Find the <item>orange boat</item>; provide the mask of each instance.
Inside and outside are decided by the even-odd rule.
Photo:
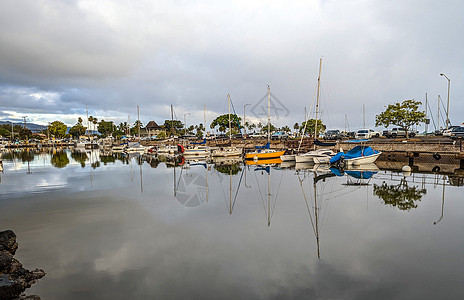
[[[286,150],[278,151],[266,149],[260,152],[246,153],[245,155],[245,159],[248,160],[261,160],[265,159],[265,160],[269,159],[273,159],[278,158],[280,161],[280,156],[284,154]]]
[[[248,165],[269,165],[282,163],[282,160],[279,158],[274,158],[270,159],[263,159],[256,161],[258,160],[248,160],[245,162],[247,166]]]

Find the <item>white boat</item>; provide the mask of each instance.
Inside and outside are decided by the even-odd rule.
[[[141,143],[130,143],[132,144],[128,144],[127,149],[126,147],[125,152],[129,154],[130,153],[142,154],[145,153],[145,147],[141,145],[139,144]]]
[[[288,162],[295,161],[295,156],[297,155],[293,154],[284,154],[280,156],[280,159],[284,162]]]
[[[375,150],[368,146],[357,146],[352,149],[346,152],[347,153],[341,152],[337,153],[330,161],[331,164],[338,166],[344,167],[352,165],[356,166],[357,165],[369,164],[374,162],[383,153]]]
[[[210,148],[206,146],[196,146],[192,148],[188,148],[184,150],[183,155],[186,157],[192,156],[203,157],[209,156],[211,153]]]
[[[336,153],[331,150],[332,149],[316,149],[318,150],[313,150],[303,154],[296,155],[294,160],[298,163],[328,163],[331,157],[333,157]]]
[[[234,157],[241,156],[242,154],[242,149],[237,147],[221,147],[212,151],[212,156],[215,157]]]
[[[178,152],[178,146],[175,146],[167,145],[163,147],[157,149],[157,154],[174,154]]]

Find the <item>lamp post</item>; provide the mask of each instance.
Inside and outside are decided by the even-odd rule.
[[[186,116],[191,114],[189,113],[185,113],[184,116],[184,137],[186,134],[186,128],[187,130],[186,123]]]
[[[449,127],[449,122],[450,124],[449,117],[449,109],[450,93],[450,79],[443,73],[441,73],[440,76],[444,76],[448,81],[448,87],[447,104],[447,109],[446,114],[447,112],[446,129],[450,128]]]
[[[245,134],[243,138],[245,138],[246,132],[246,121],[245,116],[246,118],[245,109],[246,111],[246,106],[250,105],[252,104],[245,104],[244,107],[244,118],[243,122],[244,132]]]

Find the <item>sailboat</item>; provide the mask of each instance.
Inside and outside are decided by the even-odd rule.
[[[228,106],[229,114],[228,112],[229,124],[229,142],[230,146],[225,147],[221,147],[212,151],[212,156],[215,157],[236,157],[241,155],[243,150],[237,147],[232,147],[232,133],[231,120],[230,105],[231,103],[230,94],[227,95],[228,99]]]
[[[268,141],[266,145],[262,146],[257,146],[254,148],[258,149],[254,152],[248,153],[245,154],[245,159],[250,160],[271,159],[276,158],[280,158],[285,152],[285,150],[279,151],[275,151],[277,150],[270,149],[270,88],[268,85]]]
[[[328,163],[331,157],[337,154],[330,149],[316,149],[303,154],[296,155],[295,158],[296,163]],[[321,72],[322,62],[322,58],[320,58],[319,73],[318,78],[316,108],[316,116],[314,134],[314,143],[318,142],[317,138],[318,134],[318,128],[317,130],[318,120],[319,106],[320,86]]]

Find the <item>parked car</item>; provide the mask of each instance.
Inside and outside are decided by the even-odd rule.
[[[387,131],[383,131],[383,135],[387,137],[387,138],[406,137],[406,131],[402,128],[394,128],[390,131],[386,130]],[[411,129],[408,133],[409,138],[410,137],[414,137],[416,135],[416,131],[412,130]]]
[[[284,140],[288,139],[288,134],[285,132],[276,132],[272,134],[271,137],[272,140]]]
[[[451,131],[450,136],[452,139],[463,138],[464,138],[464,127],[454,127]]]
[[[445,136],[451,136],[451,133],[454,128],[458,128],[461,126],[451,126],[447,129],[443,130],[443,131],[442,135]]]
[[[380,132],[372,130],[373,129],[361,129],[356,132],[355,138],[358,139],[368,139],[381,136],[380,135]]]
[[[328,130],[325,134],[325,135],[324,139],[329,140],[336,140],[344,138],[346,136],[339,130]]]

